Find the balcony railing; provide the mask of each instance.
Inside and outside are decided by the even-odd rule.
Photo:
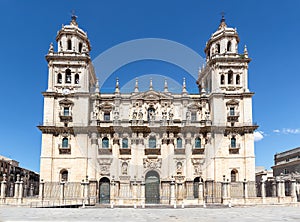
[[[174,151],[175,154],[185,154],[185,148],[175,148]]]
[[[145,155],[161,155],[161,150],[160,145],[156,145],[156,146],[155,148],[151,147],[149,147],[145,148]]]
[[[239,154],[240,146],[240,144],[236,144],[235,146],[229,145],[229,153],[232,154]]]
[[[110,148],[99,148],[98,151],[98,155],[111,155],[112,153],[112,149]]]
[[[131,149],[129,148],[121,148],[119,149],[120,155],[131,155]]]
[[[231,112],[233,111],[229,111],[227,114],[227,120],[230,122],[237,122],[240,115],[241,114],[237,111]]]
[[[59,150],[59,154],[71,154],[71,145],[69,144],[66,146],[61,145],[63,144],[59,144],[59,148],[58,146]]]
[[[192,154],[196,154],[194,155],[198,154],[203,155],[205,150],[205,147],[201,146],[202,147],[197,147],[193,146],[192,153]]]
[[[72,112],[71,111],[67,112],[61,111],[59,114],[60,120],[63,121],[72,121]]]

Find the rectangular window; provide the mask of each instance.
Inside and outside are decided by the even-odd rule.
[[[110,113],[104,113],[104,121],[110,121]]]
[[[70,115],[69,108],[70,107],[64,107],[64,116],[69,116]]]
[[[234,116],[235,114],[235,112],[234,107],[230,107],[230,116]]]
[[[192,112],[191,115],[191,121],[196,121],[197,119],[197,113],[196,112]]]

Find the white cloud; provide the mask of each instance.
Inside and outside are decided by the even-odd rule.
[[[264,137],[264,133],[261,131],[255,131],[254,134],[254,141],[256,142],[262,140]]]
[[[296,129],[284,128],[282,131],[282,133],[287,134],[300,134],[300,129]]]
[[[276,129],[272,131],[275,133],[280,133],[280,130]]]

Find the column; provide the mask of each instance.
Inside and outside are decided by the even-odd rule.
[[[248,184],[246,180],[247,179],[244,179],[243,184],[243,195],[244,199],[247,199],[248,197]]]
[[[85,206],[85,204],[89,204],[89,181],[87,176],[86,179],[87,180],[82,180],[81,184],[83,187],[83,206]]]
[[[262,201],[264,204],[266,195],[265,186],[265,182],[262,178],[261,181],[261,193]]]
[[[15,183],[15,187],[14,198],[18,198],[19,194],[19,182],[20,176],[18,173],[17,177],[17,181]]]
[[[177,185],[178,191],[177,196],[177,200],[183,200],[183,186],[182,182],[178,182]]]
[[[170,203],[172,206],[173,204],[175,208],[176,202],[175,187],[175,182],[173,176],[170,184]]]
[[[276,197],[277,191],[276,192],[277,189],[276,182],[275,178],[272,182],[272,197]]]
[[[22,177],[21,180],[19,183],[19,190],[18,195],[19,193],[18,197],[18,201],[21,205],[22,202],[23,196],[23,188],[24,182]]]
[[[281,187],[281,197],[285,197],[285,182],[282,178],[280,181]]]
[[[228,195],[229,183],[230,182],[224,182],[226,181],[222,182],[222,203],[225,205],[229,204],[230,198]]]
[[[141,197],[141,200],[142,208],[146,207],[145,206],[145,181],[142,181],[141,186],[141,191],[140,189],[141,195],[140,193]]]
[[[65,183],[66,182],[62,181],[60,183],[60,200],[62,204],[64,200],[64,189]]]
[[[198,203],[202,205],[204,204],[204,197],[203,199],[204,195],[203,182],[200,181],[198,185]]]
[[[132,185],[132,196],[133,200],[134,208],[136,208],[137,198],[137,184],[135,179]]]
[[[34,196],[34,188],[33,184],[30,184],[30,189],[29,194],[31,197]]]
[[[281,197],[282,192],[281,191],[281,186],[280,179],[278,179],[276,180],[277,190],[277,197]]]
[[[292,202],[297,202],[297,198],[296,187],[296,180],[294,179],[293,178],[290,182],[290,184],[291,188],[290,186],[291,194]]]
[[[42,178],[39,185],[39,197],[42,201],[44,198],[44,182]]]
[[[6,179],[6,174],[3,174],[3,181],[1,183],[1,193],[0,198],[2,199],[3,197],[3,200],[6,196],[6,190],[7,186],[6,182],[7,184]],[[3,201],[4,203],[4,200]]]
[[[116,186],[115,188],[116,184],[114,178],[114,176],[113,176],[111,181],[110,192],[111,206],[112,209],[114,204],[115,204],[115,200],[116,196],[115,197],[116,191]]]

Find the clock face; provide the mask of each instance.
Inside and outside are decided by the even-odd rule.
[[[69,94],[70,92],[70,90],[68,89],[63,89],[62,93],[65,94]]]

